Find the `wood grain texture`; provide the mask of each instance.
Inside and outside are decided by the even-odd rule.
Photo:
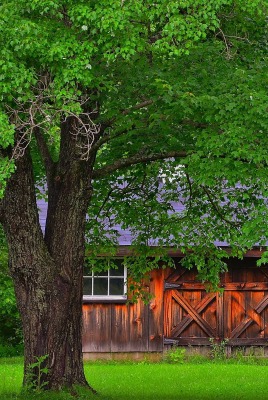
[[[151,272],[150,287],[150,293],[154,293],[154,296],[150,303],[149,308],[149,341],[148,343],[149,347],[149,351],[163,351],[163,333],[164,329],[163,322],[163,310],[164,288],[164,281],[163,277],[164,275],[162,269],[158,269]]]
[[[221,286],[224,290],[222,294],[216,293],[207,293],[204,284],[196,279],[196,270],[188,271],[181,267],[177,259],[177,269],[158,269],[151,272],[149,287],[150,292],[154,296],[148,305],[139,300],[137,304],[112,304],[90,303],[83,306],[84,321],[83,352],[103,353],[160,352],[164,349],[164,340],[171,340],[165,347],[170,346],[173,342],[183,346],[209,346],[211,337],[217,342],[228,338],[228,346],[265,346],[268,342],[268,268],[256,268],[256,260],[250,258],[242,260],[232,259],[229,263],[229,271],[221,275]],[[171,287],[164,290],[164,282],[180,284],[177,288]]]
[[[245,260],[231,260],[228,272],[222,274],[220,286],[224,289],[223,294],[208,294],[205,290],[205,284],[196,280],[193,271],[182,271],[178,268],[176,278],[176,271],[166,276],[166,282],[180,282],[180,288],[170,288],[166,285],[164,308],[164,321],[165,339],[174,340],[180,345],[208,345],[210,337],[217,341],[227,339],[230,346],[247,345],[258,345],[268,338],[268,271],[256,267],[256,260],[247,259]]]
[[[111,351],[111,304],[99,304],[97,308],[92,305],[83,306],[83,352],[107,352]]]

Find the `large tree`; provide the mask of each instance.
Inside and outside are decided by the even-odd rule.
[[[185,251],[194,246],[196,253],[190,252],[189,264],[199,261],[200,273],[215,283],[223,255],[213,244],[215,238],[228,241],[235,251],[251,247],[258,240],[260,244],[267,236],[267,228],[258,217],[257,211],[267,212],[263,199],[267,190],[264,184],[267,161],[267,48],[266,1],[197,0],[181,1],[74,1],[46,0],[27,2],[23,0],[5,0],[1,3],[0,42],[0,129],[0,156],[1,182],[0,220],[3,225],[9,248],[9,265],[23,326],[25,349],[25,369],[39,357],[47,355],[48,374],[45,378],[48,388],[58,388],[75,384],[87,385],[83,370],[81,344],[82,279],[86,237],[92,254],[116,244],[116,234],[112,228],[116,223],[131,228],[137,252],[148,255],[147,246],[150,240],[157,240],[160,247],[181,246]],[[48,207],[45,234],[40,229],[36,198],[43,193],[47,197]],[[185,209],[180,213],[174,213],[173,204],[179,198]],[[137,276],[144,271],[136,266],[133,270]],[[165,191],[159,181],[159,175],[165,182]],[[207,264],[210,255],[214,261]]]

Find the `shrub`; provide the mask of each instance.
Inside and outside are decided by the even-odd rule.
[[[8,346],[17,345],[22,343],[22,334],[20,317],[17,309],[13,285],[12,279],[10,277],[8,273],[8,254],[7,247],[3,232],[0,226],[0,322],[1,320],[0,329],[0,344],[4,346]]]
[[[14,345],[3,343],[2,345],[0,342],[0,358],[7,357],[11,357],[22,356],[23,354],[23,344]]]
[[[220,342],[219,343],[215,342],[213,338],[210,338],[209,340],[211,344],[211,358],[215,360],[222,360],[226,359],[226,347],[228,343],[228,339],[223,340]]]
[[[182,364],[184,361],[185,363],[185,357],[186,349],[182,347],[173,346],[170,350],[167,351],[164,358],[166,362],[174,364]]]

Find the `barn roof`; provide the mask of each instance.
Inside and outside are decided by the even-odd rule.
[[[132,243],[133,237],[131,233],[130,229],[122,229],[120,225],[119,224],[115,224],[112,229],[118,232],[118,238],[119,246],[130,246]],[[47,202],[43,199],[38,199],[37,203],[39,212],[39,217],[41,228],[44,234],[46,222],[47,208]],[[172,205],[175,212],[181,212],[185,209],[182,203],[178,202],[177,203],[173,202]],[[228,243],[227,242],[219,241],[215,241],[214,244],[218,247],[228,247]],[[157,242],[152,240],[147,244],[150,246],[157,246]]]

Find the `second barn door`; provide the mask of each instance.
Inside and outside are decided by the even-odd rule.
[[[263,345],[267,343],[268,335],[268,275],[265,269],[256,268],[253,261],[248,260],[246,265],[242,265],[239,261],[235,265],[231,265],[228,273],[223,274],[221,281],[221,286],[224,290],[222,294],[207,292],[205,286],[196,279],[197,272],[179,268],[170,272],[166,277],[165,283],[164,306],[164,344],[176,344],[185,346],[192,345],[210,345],[212,339],[217,341],[228,340],[228,345],[246,346],[257,345]]]

